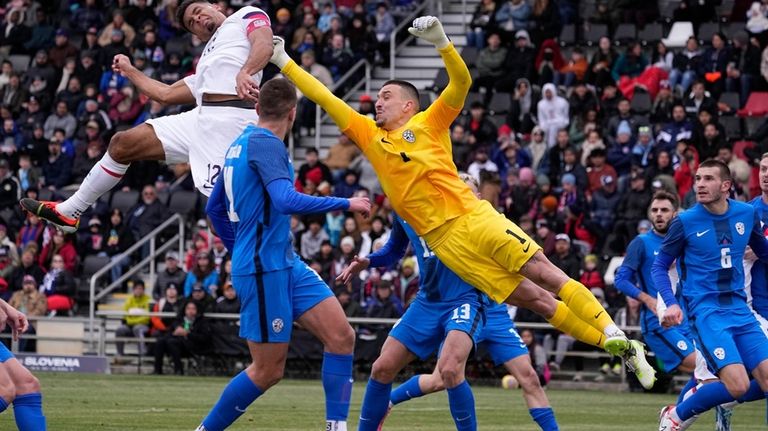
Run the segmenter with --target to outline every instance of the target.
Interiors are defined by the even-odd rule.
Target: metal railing
[[[418,7],[409,15],[400,22],[391,33],[389,47],[390,45],[390,79],[395,79],[395,72],[396,68],[395,63],[397,51],[411,41],[415,37],[409,34],[398,46],[396,39],[399,32],[411,24],[414,19],[419,16],[422,15],[425,10],[437,10],[438,16],[442,15],[442,2],[438,0],[427,0]],[[437,3],[437,9],[434,7]]]
[[[355,76],[358,70],[362,67],[364,67],[364,79],[352,86],[342,98],[342,100],[348,100],[349,96],[359,89],[361,84],[365,85],[365,92],[369,94],[370,90],[371,67],[367,60],[361,59],[354,65],[337,81],[328,89],[332,92],[346,84],[346,82]],[[327,118],[327,113],[324,117],[320,106],[316,104],[315,119],[315,149],[320,151],[321,131],[322,122]]]
[[[93,335],[94,329],[96,303],[110,293],[135,274],[149,264],[150,279],[155,281],[156,265],[156,256],[170,249],[177,243],[179,256],[183,256],[184,250],[184,242],[185,220],[181,215],[174,213],[166,220],[151,232],[138,241],[121,254],[119,258],[115,259],[92,275],[90,279],[89,312],[89,332]],[[117,279],[101,290],[96,292],[97,282],[115,266],[122,263],[123,258],[129,258],[136,251],[145,246],[149,242],[149,251],[148,255]],[[174,223],[178,223],[178,233],[157,247],[157,238],[163,231]]]

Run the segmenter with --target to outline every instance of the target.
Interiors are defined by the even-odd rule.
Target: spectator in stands
[[[701,159],[704,160],[717,157],[719,151],[725,142],[716,124],[712,123],[708,123],[702,127],[702,132],[697,133],[693,141]]]
[[[560,70],[566,65],[565,61],[560,51],[559,46],[554,39],[548,39],[543,42],[537,54],[535,62],[535,70],[538,76],[538,85],[543,86],[547,83],[551,83],[555,82],[556,74]]]
[[[67,58],[73,57],[77,57],[78,53],[78,48],[73,45],[69,40],[69,32],[65,29],[61,28],[56,30],[55,37],[54,46],[49,49],[48,54],[52,66],[58,69],[63,68]]]
[[[555,85],[563,85],[566,87],[570,87],[575,83],[582,83],[589,65],[583,51],[580,47],[575,47],[571,52],[571,57],[565,65],[559,69],[555,75]]]
[[[607,236],[607,232],[612,232],[617,215],[617,208],[622,196],[617,190],[617,181],[615,177],[607,174],[600,177],[600,181],[601,187],[593,191],[591,196],[590,211],[590,218],[595,227],[606,233],[603,237]]]
[[[549,170],[549,161],[547,156],[548,145],[544,130],[542,130],[540,126],[537,125],[532,129],[531,134],[530,141],[527,146],[526,149],[531,156],[531,165],[534,170],[543,174]]]
[[[85,0],[73,13],[70,21],[79,34],[85,33],[90,28],[100,28],[104,25],[103,12],[97,4],[97,0]]]
[[[67,104],[68,111],[74,115],[76,115],[82,101],[84,100],[85,96],[83,92],[80,80],[75,74],[76,69],[75,60],[72,58],[67,59],[63,75],[61,80],[60,89],[57,89],[57,98]]]
[[[602,174],[601,170],[605,161],[606,153],[606,147],[602,139],[599,131],[595,128],[586,133],[586,140],[580,145],[581,151],[581,163],[588,168],[588,173],[597,172],[594,179],[590,173],[590,186],[599,186],[598,179]],[[599,156],[595,153],[595,157],[602,157],[602,160],[592,160],[593,154],[597,150],[602,150]],[[611,166],[611,170],[616,177],[615,171]]]
[[[15,267],[13,271],[7,279],[9,283],[9,289],[13,292],[21,290],[25,277],[32,276],[35,282],[35,290],[37,290],[37,286],[42,283],[45,273],[42,268],[38,265],[35,259],[35,249],[28,247],[22,252],[19,265]],[[11,250],[16,250],[14,246]]]
[[[291,20],[291,15],[290,11],[286,8],[279,8],[276,13],[276,20],[272,24],[273,35],[281,37],[287,41],[292,41],[294,32],[294,26]]]
[[[687,40],[685,48],[674,56],[672,69],[670,70],[669,79],[670,86],[681,95],[688,94],[689,89],[692,84],[697,78],[702,61],[702,52],[699,48],[698,41],[693,35]]]
[[[290,48],[298,52],[299,46],[305,42],[305,35],[309,33],[313,35],[316,43],[322,39],[322,32],[316,27],[316,16],[312,13],[304,13],[302,20],[302,25],[295,30]]]
[[[332,171],[334,178],[342,172],[348,168],[351,162],[360,152],[356,145],[344,134],[340,134],[337,143],[331,146],[328,152],[328,156],[324,161],[325,165]],[[370,95],[366,97],[370,99]]]
[[[486,38],[486,31],[496,26],[499,21],[505,21],[499,27],[503,30],[510,26],[505,23],[512,18],[509,12],[511,1],[501,6],[497,12],[496,7],[496,2],[493,0],[483,0],[476,5],[472,16],[467,34],[467,46],[474,47],[481,49],[484,47]],[[511,34],[505,34],[505,45],[512,39]],[[496,16],[506,7],[506,15],[502,15],[500,20]],[[518,0],[518,4],[526,4]],[[511,27],[515,27],[513,23]]]
[[[223,241],[218,236],[213,236],[213,245],[211,249],[212,257],[216,271],[220,273],[220,280],[227,281],[227,279],[223,278],[223,274],[221,274],[223,267],[224,263],[230,260],[231,258],[229,250],[225,247]],[[219,286],[224,286],[220,282]],[[231,269],[229,273],[231,276]]]
[[[547,154],[549,178],[552,184],[560,184],[561,178],[564,172],[565,162],[565,151],[570,145],[568,132],[564,129],[557,131],[555,139],[555,146],[550,149]]]
[[[24,137],[20,130],[16,126],[12,118],[7,118],[3,120],[2,127],[0,130],[0,152],[7,157],[14,157],[17,150],[23,148]]]
[[[111,98],[109,104],[109,118],[111,119],[118,131],[131,127],[135,122],[143,107],[132,85],[125,85],[120,89],[119,93],[115,93]]]
[[[726,91],[738,92],[740,96],[740,106],[744,106],[753,87],[753,83],[760,77],[760,66],[761,50],[760,43],[757,38],[749,36],[746,32],[740,31],[733,37],[732,57],[726,69]],[[764,18],[768,23],[768,18],[764,16]]]
[[[73,162],[70,156],[62,153],[62,142],[55,138],[50,140],[48,147],[48,157],[43,166],[42,170],[45,180],[43,185],[52,190],[57,190],[62,188],[71,183],[71,173]]]
[[[82,86],[85,88],[89,86],[95,86],[99,87],[101,84],[102,74],[101,63],[97,61],[96,54],[90,50],[83,50],[80,55],[80,62],[76,67],[75,74],[80,80]]]
[[[178,375],[184,375],[183,365],[181,360],[182,356],[206,354],[209,350],[211,342],[211,329],[197,303],[189,300],[184,306],[182,312],[170,327],[170,335],[163,336],[158,339],[155,346],[155,366],[154,374],[163,374],[163,358],[167,354],[171,357],[174,367],[174,373]]]
[[[405,309],[414,299],[419,287],[419,274],[416,268],[416,263],[415,258],[411,256],[403,259],[400,266],[400,270],[398,276],[394,278],[393,288],[395,296],[399,298],[401,304],[402,304]]]
[[[653,163],[653,159],[655,150],[655,142],[652,136],[651,129],[649,126],[642,126],[638,127],[638,137],[636,142],[632,149],[632,166],[638,166],[644,169],[649,167]]]
[[[497,144],[493,149],[491,155],[491,160],[497,165],[500,178],[507,178],[511,171],[516,171],[522,168],[531,166],[531,155],[526,151],[521,148],[519,143],[515,140],[510,127],[506,125],[499,127]],[[503,185],[503,189],[506,190],[506,185]]]
[[[23,277],[22,288],[14,293],[8,302],[11,306],[25,314],[26,316],[35,317],[45,316],[47,311],[47,300],[45,296],[38,291],[38,281],[31,275],[27,275]],[[25,337],[19,339],[18,350],[24,352],[35,352],[35,340],[30,340]],[[35,325],[29,325],[24,334],[32,335],[36,334]]]
[[[351,166],[347,169],[340,181],[337,181],[334,186],[334,196],[339,197],[348,198],[352,196],[360,187],[358,180],[358,174]]]
[[[45,49],[51,46],[53,41],[54,41],[56,29],[48,21],[45,11],[41,7],[34,12],[34,18],[32,18],[32,23],[29,23],[31,15],[29,10],[27,10],[27,26],[31,26],[31,31],[29,39],[24,42],[24,47],[27,52],[34,52],[40,49]]]
[[[474,148],[487,147],[491,145],[495,142],[497,135],[497,128],[488,116],[483,103],[479,101],[476,101],[471,104],[469,114],[470,115],[461,117],[458,121],[464,126],[465,131],[468,135],[468,143]]]
[[[358,302],[353,299],[351,293],[346,286],[342,286],[336,290],[336,297],[343,309],[346,317],[360,317],[364,315],[364,311]]]
[[[326,86],[330,88],[333,84],[334,80],[329,70],[323,65],[316,62],[315,51],[311,50],[306,50],[301,55],[301,66],[309,73]],[[307,134],[311,134],[315,127],[316,105],[309,98],[301,97],[301,93],[297,90],[297,94],[300,98],[299,101],[297,117],[297,127],[309,129],[309,132],[301,130],[299,135],[303,136]]]
[[[594,85],[599,89],[604,88],[609,82],[614,83],[611,73],[619,56],[613,47],[610,38],[604,36],[599,39],[597,52],[593,56],[591,60],[587,71],[586,80]]]
[[[393,16],[390,12],[387,3],[383,2],[379,2],[376,8],[376,12],[374,16],[374,30],[378,44],[378,52],[381,59],[381,63],[383,67],[389,67],[389,50],[390,36],[395,28],[395,21]]]
[[[646,181],[649,182],[663,175],[672,178],[674,175],[674,171],[670,154],[667,150],[657,150],[654,162],[649,168],[645,170]]]
[[[331,183],[333,182],[333,176],[328,166],[321,161],[319,161],[317,148],[308,148],[305,154],[305,162],[299,169],[297,179],[297,186],[303,187],[307,179],[311,179],[315,184],[319,184],[324,181]]]
[[[0,210],[5,209],[15,209],[18,201],[21,196],[21,188],[18,180],[12,173],[9,168],[9,162],[5,159],[0,159]]]
[[[616,223],[614,231],[621,236],[623,245],[622,250],[636,235],[636,227],[639,221],[647,218],[647,209],[651,199],[651,193],[646,186],[646,182],[644,174],[641,170],[636,170],[630,174],[629,190],[624,193],[616,211],[617,217]]]
[[[507,54],[507,49],[501,43],[501,39],[498,33],[493,32],[488,35],[487,39],[488,45],[479,51],[475,64],[477,69],[478,75],[474,80],[474,90],[485,91],[485,104],[489,103],[494,90],[498,85],[499,80],[505,73],[504,65]]]
[[[114,262],[118,262],[111,270],[112,281],[116,281],[122,275],[125,268],[129,265],[131,261],[130,257],[120,257],[122,253],[128,249],[135,241],[130,229],[123,223],[123,214],[119,209],[115,208],[110,211],[109,223],[102,233],[102,241],[104,245],[104,253]],[[158,275],[158,283],[163,272]]]
[[[698,75],[706,84],[707,88],[715,97],[719,97],[725,86],[725,80],[727,76],[727,70],[728,64],[731,60],[731,53],[726,44],[726,39],[723,33],[718,32],[712,36],[712,46],[707,49],[703,54]]]
[[[158,24],[159,22],[158,30],[161,41],[167,41],[183,33],[181,26],[176,17],[176,11],[178,7],[178,0],[167,0],[163,8],[158,11]]]
[[[504,65],[506,72],[505,76],[499,84],[499,90],[504,91],[513,91],[513,86],[516,86],[519,79],[523,78],[529,81],[533,80],[535,76],[535,61],[537,54],[531,43],[529,33],[524,29],[520,29],[515,32],[515,36],[514,45],[508,50],[508,54]]]
[[[659,125],[667,123],[672,120],[672,110],[677,100],[671,90],[670,83],[668,80],[661,80],[659,84],[659,90],[651,108],[650,119],[652,125]]]
[[[539,101],[537,106],[538,124],[545,133],[549,147],[553,147],[557,140],[558,131],[568,126],[569,122],[569,109],[568,102],[563,98],[558,95],[554,84],[548,83],[543,86],[543,98]]]
[[[156,295],[160,298],[155,303],[152,309],[152,312],[172,313],[176,316],[181,312],[182,303],[179,299],[178,285],[171,282],[161,289],[159,284],[156,284],[155,293],[159,290],[164,293]],[[152,328],[150,332],[153,336],[158,338],[170,334],[170,329],[175,319],[175,317],[166,317],[152,316],[151,321]]]
[[[47,300],[47,308],[49,312],[49,316],[54,316],[61,312],[71,312],[74,302],[74,296],[76,288],[75,280],[71,272],[65,268],[65,261],[63,257],[55,254],[51,260],[50,270],[46,274],[40,287],[40,292],[46,296]]]
[[[638,42],[632,42],[627,47],[626,51],[618,57],[614,65],[611,73],[614,81],[618,82],[620,78],[625,76],[631,78],[639,76],[646,68],[649,64],[647,57],[643,54],[642,47]]]
[[[0,28],[0,51],[4,54],[27,54],[27,49],[24,44],[30,39],[32,33],[30,28],[24,24],[24,15],[21,9],[14,8],[8,12],[5,18],[5,22]]]
[[[185,282],[187,274],[181,268],[179,264],[179,254],[175,251],[168,251],[165,255],[165,269],[159,272],[156,283],[157,288],[155,291],[156,299],[172,284],[176,286],[183,286]]]
[[[225,284],[223,288],[223,296],[218,297],[212,312],[216,313],[233,314],[239,314],[240,311],[241,303],[231,282]],[[235,320],[228,320],[233,325],[237,323]]]
[[[214,295],[217,290],[218,274],[215,270],[215,267],[208,252],[198,252],[195,265],[185,278],[184,287],[184,297],[190,297],[194,286],[196,283],[200,283],[207,291]]]
[[[311,262],[318,265],[317,273],[329,286],[333,286],[335,284],[334,280],[335,276],[333,265],[335,255],[333,246],[330,240],[323,240],[318,251],[312,258]]]
[[[309,260],[319,253],[323,242],[330,239],[328,233],[322,229],[322,220],[314,217],[308,221],[308,229],[301,235],[300,246],[300,251],[303,258]]]
[[[553,39],[559,36],[561,23],[559,12],[555,2],[548,0],[534,0],[529,19],[528,27],[530,31],[532,40],[535,45],[540,45],[544,40]]]
[[[80,234],[79,238],[80,246],[79,248],[84,256],[94,256],[104,252],[105,245],[103,239],[102,224],[98,217],[92,217],[88,222],[88,231],[85,235]]]
[[[138,279],[132,282],[132,295],[127,298],[123,306],[123,311],[126,313],[123,319],[123,323],[116,330],[115,337],[126,337],[133,336],[139,339],[138,348],[138,352],[140,356],[144,356],[147,351],[144,339],[149,333],[150,318],[147,314],[150,310],[150,306],[151,298],[145,294],[145,286],[143,280]],[[125,342],[116,342],[117,353],[120,357],[125,355],[124,348]]]
[[[679,140],[686,140],[691,139],[693,129],[691,124],[686,115],[686,109],[683,104],[677,103],[672,110],[672,121],[664,125],[659,133],[657,140],[660,150],[667,150],[669,153],[674,151]]]
[[[100,56],[102,61],[101,65],[105,70],[106,74],[113,76],[111,69],[112,62],[115,56],[121,54],[128,56],[130,56],[130,51],[126,42],[125,44],[126,35],[122,30],[116,29],[109,32],[103,31],[99,39],[100,40],[106,34],[109,36],[110,43],[106,45],[102,45],[100,41],[99,43],[102,47]]]
[[[475,150],[473,162],[467,167],[467,173],[477,180],[479,184],[484,172],[498,172],[498,167],[489,157],[487,147],[480,147]]]
[[[103,28],[101,34],[98,39],[98,43],[103,47],[107,46],[114,43],[114,32],[118,31],[122,32],[124,38],[122,42],[126,47],[131,46],[136,35],[134,28],[125,21],[124,13],[118,9],[112,13],[112,21]]]
[[[75,184],[81,184],[92,168],[104,155],[103,144],[100,140],[95,140],[86,143],[85,147],[85,151],[80,150],[75,157],[72,170],[72,182]],[[94,121],[90,121],[87,128],[98,133],[98,123]]]
[[[451,128],[451,132],[450,137],[452,145],[452,149],[453,159],[459,171],[465,171],[468,160],[468,157],[472,149],[470,142],[470,135],[466,134],[465,126],[455,121]]]
[[[594,94],[587,87],[583,82],[578,82],[574,88],[569,99],[569,113],[573,119],[583,118],[586,119],[587,113],[590,111],[597,111],[599,107],[597,99]],[[582,130],[586,122],[581,122]],[[576,139],[577,141],[582,139]]]
[[[39,264],[44,268],[50,268],[52,265],[52,260],[57,256],[63,259],[63,267],[73,275],[77,268],[78,257],[72,234],[66,234],[59,230],[53,229],[51,240],[42,247],[39,258]]]
[[[703,81],[695,81],[692,85],[692,90],[690,95],[685,98],[685,111],[689,118],[694,119],[696,118],[701,110],[708,110],[710,113],[717,112],[717,107],[714,99],[707,90]]]
[[[16,238],[16,244],[18,249],[26,249],[29,244],[35,245],[35,250],[38,250],[41,244],[43,233],[45,229],[45,225],[41,221],[39,217],[28,212],[26,218]]]
[[[19,168],[17,171],[16,178],[18,179],[21,191],[24,192],[32,187],[39,188],[41,177],[41,168],[32,165],[30,154],[26,152],[21,152],[19,155]]]
[[[13,69],[13,64],[8,60],[3,60],[1,64],[0,73],[0,90],[4,87],[9,83],[11,76],[15,73]]]
[[[538,91],[532,88],[530,82],[527,78],[519,78],[515,83],[514,89],[511,95],[511,102],[509,106],[509,111],[507,117],[506,122],[516,133],[526,134],[530,133],[535,124],[537,105],[541,97]],[[509,72],[505,67],[505,75]]]
[[[209,285],[209,289],[205,288],[202,282],[196,282],[192,288],[190,297],[187,299],[189,302],[193,302],[197,303],[199,310],[203,312],[208,312],[212,311],[215,304],[215,297],[209,293],[212,289]]]
[[[728,165],[737,187],[744,191],[741,193],[748,193],[750,177],[752,170],[748,163],[744,160],[734,156],[732,145],[722,144],[719,148],[717,154],[714,158],[719,160]]]
[[[151,185],[145,185],[142,191],[140,202],[127,212],[126,223],[130,229],[135,238],[141,238],[147,235],[163,222],[166,218],[168,209],[157,198],[157,193],[155,187]]]
[[[20,77],[15,73],[10,75],[8,83],[0,91],[0,102],[9,108],[14,116],[18,116],[22,109],[22,104],[28,100],[28,94],[26,88],[22,87]]]
[[[153,8],[149,4],[149,0],[136,0],[132,9],[126,15],[126,19],[134,28],[138,28],[148,22],[157,23],[157,17]]]
[[[555,250],[554,255],[550,257],[551,262],[561,269],[570,277],[574,277],[579,278],[581,265],[578,257],[571,250],[571,238],[566,234],[562,233],[555,236]]]

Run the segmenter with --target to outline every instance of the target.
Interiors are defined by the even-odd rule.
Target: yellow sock
[[[547,321],[556,328],[564,332],[585,343],[603,348],[605,336],[602,333],[578,317],[562,301],[557,301],[557,308],[554,315]]]
[[[609,314],[591,292],[582,284],[570,278],[561,288],[558,295],[571,311],[582,320],[602,332],[610,325],[615,325]]]

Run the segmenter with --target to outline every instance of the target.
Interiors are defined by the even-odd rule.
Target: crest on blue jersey
[[[409,129],[407,129],[403,132],[402,136],[404,140],[410,143],[414,143],[415,141],[415,135],[413,131]]]
[[[284,323],[282,319],[278,318],[277,318],[272,321],[272,326],[273,332],[278,333],[282,331],[284,327]]]
[[[745,227],[744,223],[741,222],[737,222],[735,225],[736,231],[737,231],[739,235],[744,235],[745,231]]]

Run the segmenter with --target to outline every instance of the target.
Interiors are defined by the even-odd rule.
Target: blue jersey
[[[662,246],[664,237],[653,231],[637,236],[630,243],[624,260],[616,275],[615,284],[617,288],[630,297],[637,299],[641,291],[656,299],[658,291],[655,286],[651,273],[651,267]],[[643,304],[640,309],[641,315],[641,326],[644,333],[661,327],[655,310],[650,310]],[[687,320],[682,323],[687,326]]]
[[[273,210],[270,197],[265,187],[272,181],[282,178],[293,181],[293,169],[283,142],[271,132],[265,129],[250,125],[230,147],[226,155],[223,173],[227,213],[235,234],[235,241],[232,253],[232,275],[246,275],[289,268],[293,266],[293,256],[290,238],[290,215]]]
[[[765,318],[768,318],[768,265],[762,262],[758,261],[753,264],[751,271],[751,280],[749,293],[752,298],[752,306],[755,311]],[[759,221],[761,230],[764,236],[768,237],[768,205],[763,202],[761,195],[749,202],[756,210]]]
[[[766,252],[765,242],[755,210],[751,205],[728,199],[728,211],[721,215],[712,214],[701,205],[697,204],[674,219],[662,244],[661,253],[667,257],[678,257],[677,266],[680,277],[681,293],[693,316],[698,311],[708,309],[738,309],[746,306],[746,295],[744,287],[744,277],[743,256],[747,245],[751,245],[758,256],[765,258]]]
[[[377,258],[390,253],[396,260],[402,257],[409,241],[417,258],[420,272],[419,287],[417,297],[431,302],[454,302],[471,295],[475,297],[479,295],[486,296],[464,281],[437,258],[425,242],[413,229],[408,223],[395,214],[393,225],[388,241],[383,248],[368,256],[371,260],[371,266],[387,266],[378,264]],[[482,303],[487,303],[484,297]]]

